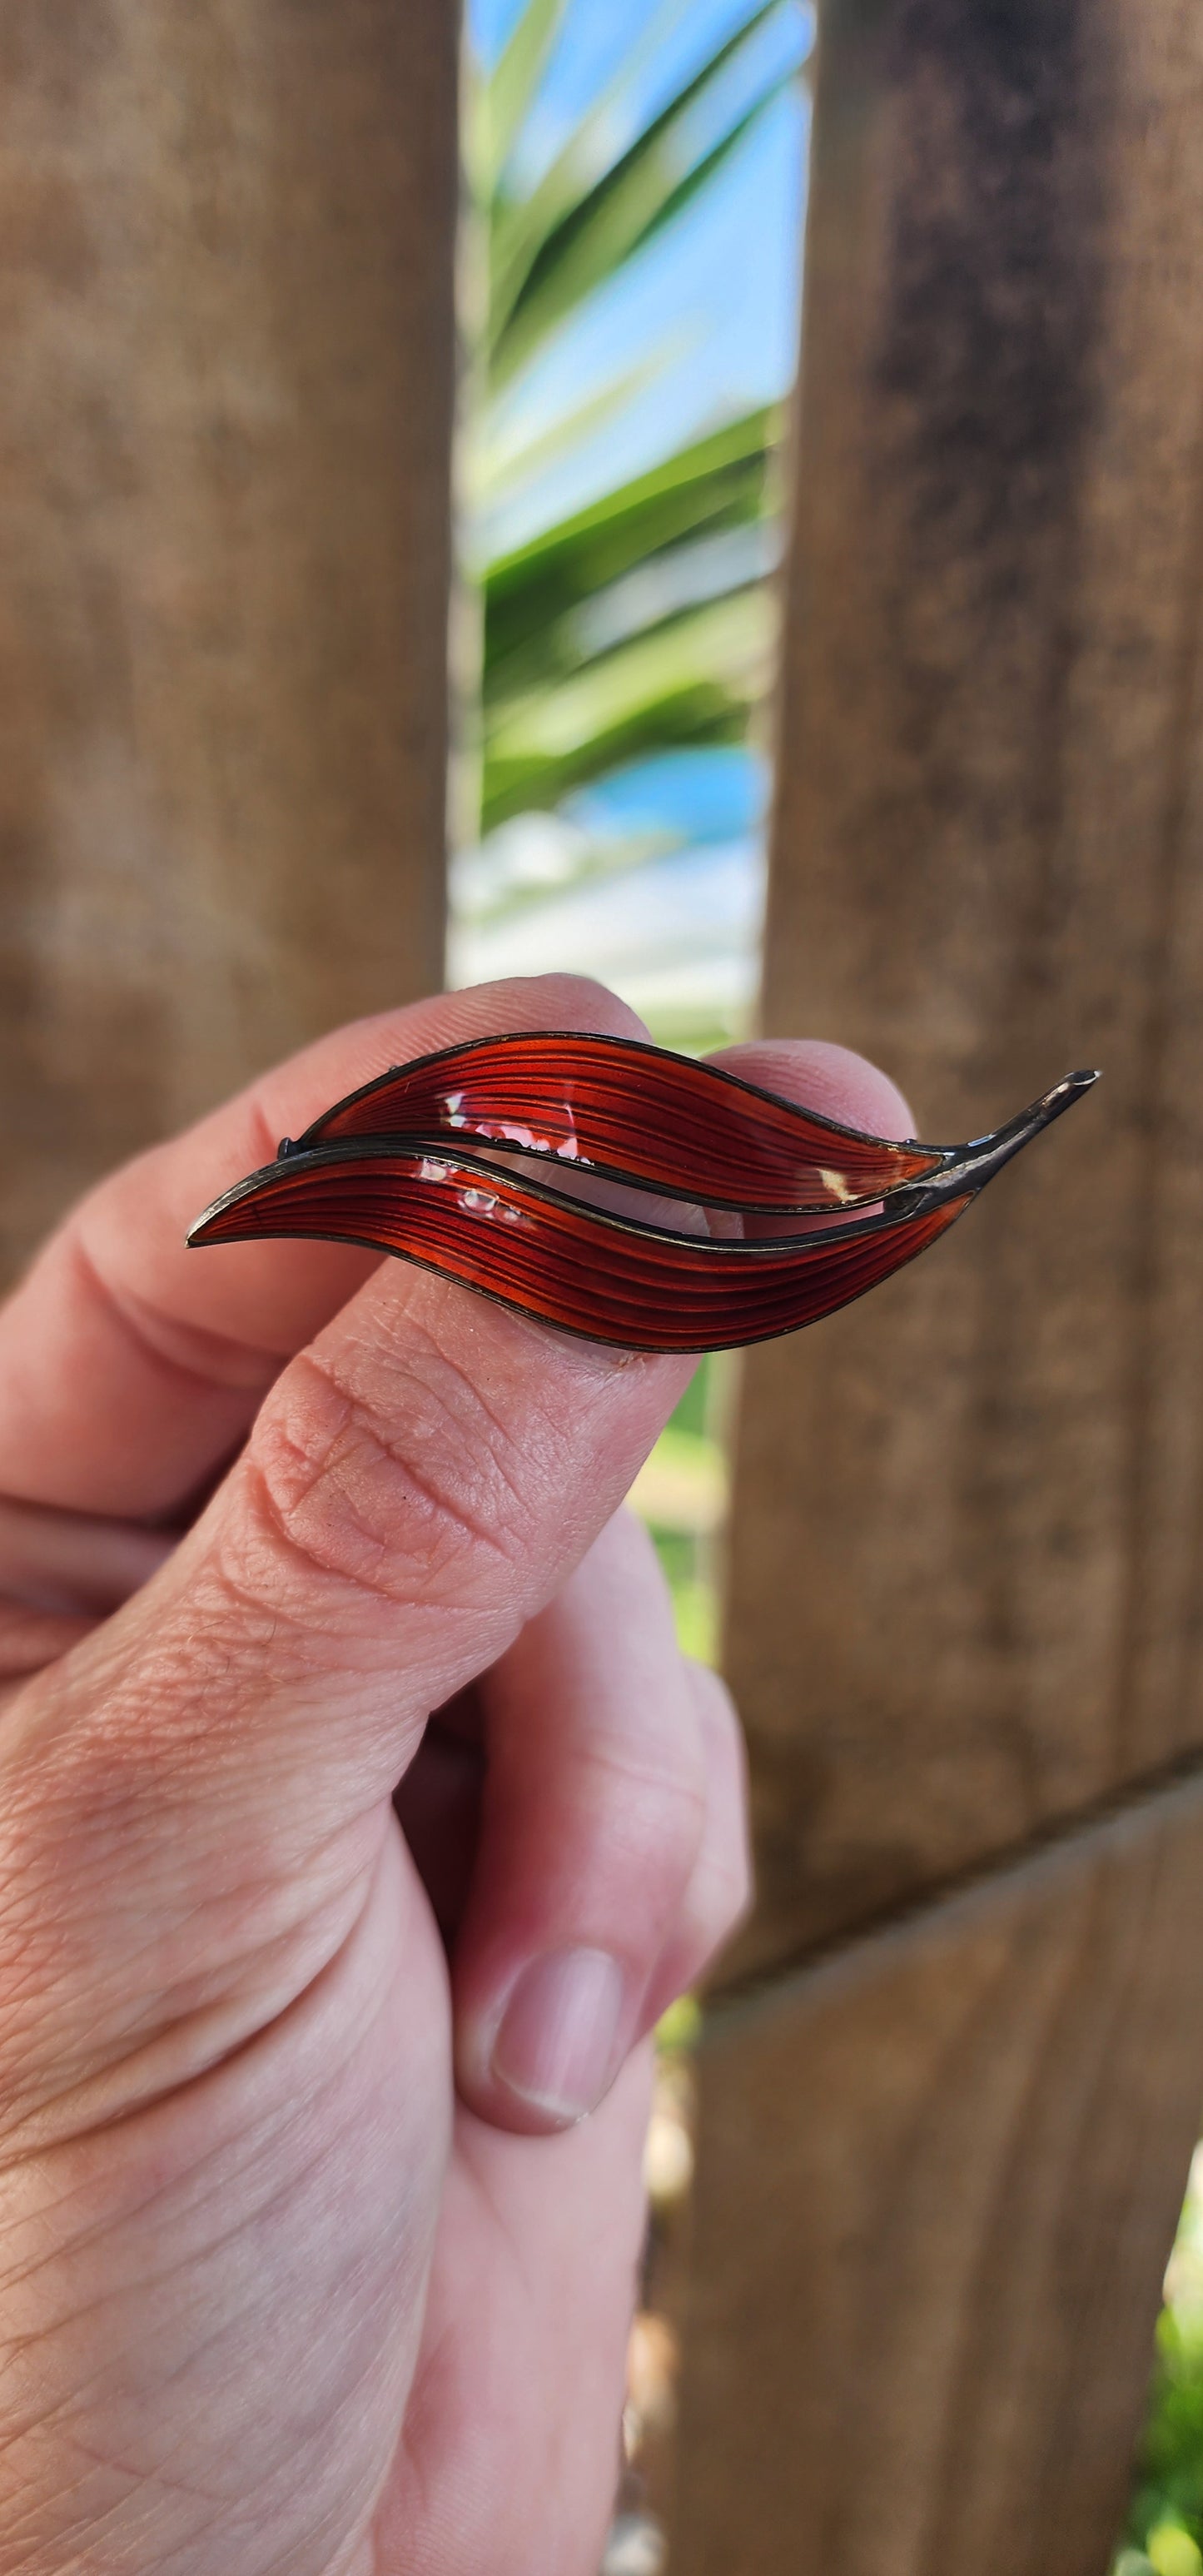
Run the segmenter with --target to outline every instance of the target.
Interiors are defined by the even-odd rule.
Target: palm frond
[[[563,26],[563,0],[530,0],[482,91],[479,218],[488,234],[489,309],[478,352],[480,402],[466,484],[476,516],[475,554],[483,596],[480,830],[540,811],[648,752],[740,743],[769,680],[775,613],[766,577],[775,561],[773,463],[782,432],[781,406],[763,406],[707,432],[515,546],[493,553],[488,534],[585,451],[605,452],[600,436],[660,369],[689,360],[689,350],[660,344],[651,360],[540,415],[532,364],[643,246],[703,198],[795,72],[800,47],[788,32],[793,0],[758,0],[650,114],[640,106],[667,36],[680,31],[681,0],[665,0],[543,170],[528,184],[524,126]],[[547,381],[561,389],[566,372],[560,363]]]
[[[762,0],[762,5],[723,43],[613,162],[604,158],[604,110],[593,110],[530,198],[510,205],[502,194],[493,210],[488,370],[494,387],[506,383],[566,314],[612,275],[713,175],[780,91],[785,74],[775,73],[706,153],[699,155],[690,140],[689,124],[706,96],[770,18],[780,15],[784,0]]]
[[[491,696],[510,687],[515,657],[549,637],[565,617],[640,565],[681,542],[754,522],[765,515],[768,471],[781,437],[782,414],[778,406],[765,406],[711,432],[489,565],[486,580],[485,643],[486,688]]]
[[[483,144],[478,176],[490,193],[495,190],[530,110],[565,17],[566,0],[527,0],[487,82],[479,85],[481,99],[480,128]]]
[[[690,610],[592,660],[553,687],[540,687],[492,709],[486,716],[483,821],[486,829],[516,812],[557,804],[570,790],[649,749],[673,745],[736,741],[745,733],[749,710],[768,688],[776,623],[772,603],[762,584]]]

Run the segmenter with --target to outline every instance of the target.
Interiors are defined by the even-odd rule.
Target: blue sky
[[[651,113],[680,77],[701,63],[712,49],[753,15],[752,0],[661,0],[658,9],[651,0],[567,0],[561,31],[540,102],[540,115],[553,125],[569,123],[589,104],[646,33],[651,35],[641,87],[646,110]],[[523,0],[469,0],[468,25],[477,53],[487,66],[494,62],[522,12]]]
[[[519,542],[715,423],[784,394],[794,373],[807,140],[805,95],[796,83],[764,116],[711,188],[569,321],[515,388],[496,426],[513,452],[621,376],[637,380],[621,409],[549,471],[544,458],[524,486],[520,473],[494,478],[496,506],[481,526],[482,548],[489,556]],[[518,169],[531,182],[617,71],[627,68],[609,110],[615,147],[621,149],[686,74],[753,13],[748,0],[674,0],[650,13],[646,0],[568,0],[563,26],[522,142]],[[767,28],[751,50],[759,73],[805,58],[813,35],[809,11],[800,0],[796,9]],[[472,38],[485,62],[494,58],[516,16],[515,0],[472,0]]]

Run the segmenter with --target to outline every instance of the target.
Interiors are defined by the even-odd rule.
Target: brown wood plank
[[[14,0],[0,26],[0,742],[0,1058],[5,1268],[93,1171],[229,1089],[258,1065],[338,1019],[412,996],[441,978],[457,27],[454,0],[346,0],[335,9],[312,0],[74,0],[49,8]]]
[[[1203,17],[1184,0],[1013,0],[828,0],[821,42],[764,1020],[774,1034],[808,1029],[866,1049],[907,1087],[922,1135],[979,1133],[1079,1062],[1104,1066],[1101,1089],[994,1189],[945,1247],[861,1307],[750,1360],[733,1515],[728,1665],[752,1738],[763,1904],[732,1966],[787,1958],[1166,1763],[1203,1734],[1199,1665],[1203,1214],[1203,886],[1198,647],[1203,562]]]
[[[1122,2518],[1150,2369],[1152,2326],[1203,2097],[1203,1787],[1197,1782],[788,1981],[751,2005],[720,2007],[700,2059],[699,2151],[672,2576],[1033,2576],[1102,2576]]]

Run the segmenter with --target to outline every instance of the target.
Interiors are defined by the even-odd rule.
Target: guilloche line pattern
[[[870,1204],[935,1172],[946,1161],[946,1150],[874,1137],[846,1127],[708,1065],[635,1040],[542,1031],[477,1039],[387,1072],[317,1119],[288,1154],[371,1136],[452,1144],[487,1143],[492,1150],[587,1165],[600,1174],[707,1205],[761,1213],[818,1211]]]
[[[814,1322],[863,1295],[930,1246],[1007,1163],[1094,1086],[1095,1071],[1073,1071],[1004,1125],[957,1146],[936,1148],[868,1136],[706,1065],[639,1042],[571,1032],[520,1032],[473,1040],[381,1075],[333,1106],[296,1141],[282,1140],[275,1164],[226,1190],[189,1232],[191,1245],[283,1237],[341,1240],[405,1259],[522,1314],[588,1339],[628,1349],[690,1353],[763,1341]],[[740,1210],[751,1222],[741,1237],[647,1222],[579,1195],[586,1173],[710,1208]],[[784,1215],[813,1222],[772,1227]]]
[[[639,1350],[686,1353],[751,1344],[807,1325],[859,1297],[924,1251],[964,1212],[972,1191],[907,1218],[854,1220],[808,1239],[749,1243],[687,1237],[635,1224],[484,1166],[377,1148],[360,1160],[328,1152],[300,1164],[294,1155],[228,1193],[192,1231],[193,1244],[273,1237],[325,1237],[396,1255],[537,1320],[598,1342]]]

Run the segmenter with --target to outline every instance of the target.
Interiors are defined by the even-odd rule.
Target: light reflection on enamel
[[[467,1214],[517,1227],[528,1227],[534,1222],[528,1213],[510,1201],[495,1194],[471,1185],[459,1190],[456,1203]]]
[[[572,1162],[587,1162],[589,1158],[581,1154],[572,1111],[567,1101],[558,1105],[566,1124],[566,1132],[558,1138],[518,1122],[490,1120],[473,1116],[464,1109],[465,1093],[461,1090],[444,1095],[441,1107],[446,1124],[453,1129],[470,1132],[485,1141],[512,1144],[523,1150],[554,1155],[560,1159]]]

